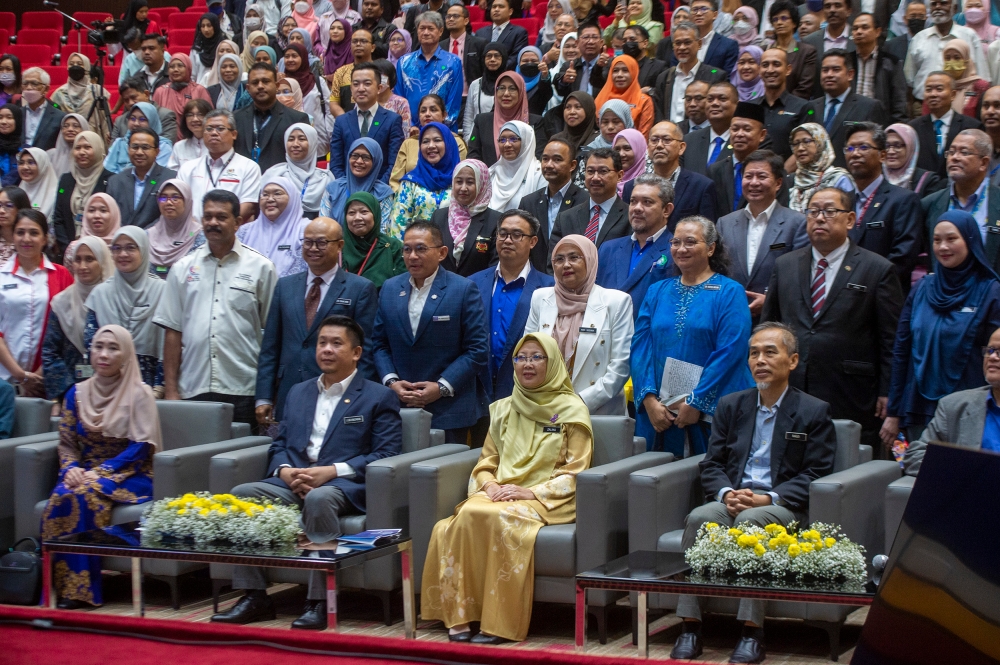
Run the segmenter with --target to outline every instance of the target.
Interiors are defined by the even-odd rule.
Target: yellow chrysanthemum
[[[705,525],[707,529],[709,529],[718,528],[719,524],[712,522],[710,522]]]
[[[731,528],[727,531],[729,535],[737,538],[743,535],[743,531],[737,528]]]
[[[827,537],[824,542],[827,547],[831,547],[837,542],[836,539],[835,539],[831,537]]]
[[[813,543],[809,542],[804,542],[800,544],[802,552],[805,553],[811,552],[815,549]]]
[[[186,508],[182,508],[177,511],[178,516],[179,515],[183,515],[187,513],[188,512]]]
[[[210,511],[206,508],[202,508],[199,512],[200,515],[205,516],[209,515]]]
[[[738,545],[742,547],[746,547],[750,548],[754,547],[758,544],[758,540],[756,536],[749,534],[745,534],[740,536],[737,540]]]
[[[799,545],[790,545],[788,549],[788,554],[791,558],[795,558],[797,556],[801,553],[801,549]]]
[[[754,551],[757,556],[763,556],[766,550],[764,546],[759,543],[754,547]]]

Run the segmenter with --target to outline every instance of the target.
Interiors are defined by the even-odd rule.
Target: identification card
[[[884,225],[884,221],[872,221],[874,222],[869,222],[866,224],[867,228],[884,228],[885,224]]]
[[[717,284],[708,284],[703,288],[707,291],[720,291],[721,289],[721,285]]]
[[[799,441],[803,442],[808,440],[808,437],[806,433],[790,432],[786,432],[785,437],[786,440]]]
[[[853,290],[861,292],[867,292],[867,286],[851,283],[847,283],[846,286],[847,289]]]
[[[597,328],[595,327],[580,327],[579,330],[580,333],[585,333],[596,334],[597,332]]]
[[[364,422],[364,416],[353,416],[349,417],[344,417],[344,424],[359,424]]]
[[[94,370],[92,366],[88,364],[77,364],[75,367],[75,377],[78,381],[88,379],[92,377],[94,373]]]
[[[543,433],[560,433],[562,428],[558,426],[543,426]]]
[[[4,291],[18,288],[18,284],[16,283],[11,283],[3,285],[3,289]]]
[[[432,319],[433,322],[446,322],[450,321],[450,315],[444,315],[442,316],[433,316]]]
[[[280,251],[290,251],[291,249],[291,245],[278,245],[277,249]]]
[[[336,305],[341,305],[350,306],[352,303],[352,299],[338,298],[335,302]]]

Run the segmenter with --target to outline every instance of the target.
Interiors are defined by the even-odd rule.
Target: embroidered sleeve
[[[548,510],[552,510],[565,503],[575,499],[576,481],[576,474],[589,468],[591,462],[593,449],[593,439],[591,433],[585,428],[578,425],[571,424],[566,426],[563,436],[563,446],[557,463],[549,480],[529,488],[535,496]]]

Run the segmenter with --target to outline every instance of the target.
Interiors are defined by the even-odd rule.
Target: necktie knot
[[[823,258],[822,258],[818,261],[817,266],[818,268],[824,270],[829,266],[827,259]]]

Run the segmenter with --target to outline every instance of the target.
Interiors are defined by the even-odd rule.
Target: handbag
[[[22,539],[10,548],[8,553],[0,557],[0,603],[18,605],[37,605],[40,599],[42,566],[41,561],[41,549],[39,543],[36,539],[28,537]],[[29,541],[34,545],[34,549],[30,551],[19,551],[15,548],[25,541]]]

